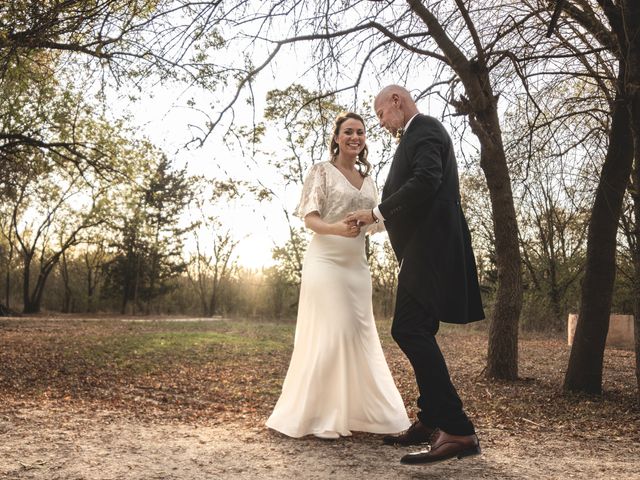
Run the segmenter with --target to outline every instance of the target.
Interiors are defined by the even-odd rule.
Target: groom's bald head
[[[379,102],[385,102],[391,99],[396,96],[409,105],[416,105],[409,91],[405,88],[399,85],[388,85],[381,90],[376,97],[374,102],[374,106]]]
[[[407,122],[416,114],[419,113],[416,105],[409,91],[404,87],[397,85],[390,85],[383,88],[376,97],[374,103],[374,109],[380,122],[380,126],[390,131],[393,136],[398,130],[404,127]]]

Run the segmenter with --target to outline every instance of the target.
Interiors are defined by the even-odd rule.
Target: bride
[[[345,219],[349,212],[376,207],[378,198],[377,189],[369,173],[371,166],[367,159],[366,135],[363,119],[355,113],[342,113],[336,119],[330,146],[331,160],[315,164],[308,173],[303,188],[302,197],[295,214],[304,220],[305,226],[314,232],[304,259],[293,353],[280,397],[267,423],[268,427],[292,437],[300,437],[311,434],[324,439],[335,439],[351,435],[351,430],[383,434],[399,432],[409,427],[410,423],[401,397],[395,385],[382,350],[373,316],[371,278],[365,255],[365,230]]]

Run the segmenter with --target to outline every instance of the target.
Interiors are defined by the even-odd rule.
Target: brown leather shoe
[[[457,457],[459,459],[469,456],[480,454],[481,452],[479,441],[475,434],[465,436],[451,435],[441,430],[437,430],[432,439],[430,449],[424,451],[408,454],[401,458],[401,463],[406,464],[416,464],[433,463]]]
[[[398,435],[388,435],[383,437],[383,443],[387,445],[401,445],[405,446],[425,444],[430,442],[431,437],[436,430],[435,428],[429,427],[423,424],[418,419],[404,432]]]

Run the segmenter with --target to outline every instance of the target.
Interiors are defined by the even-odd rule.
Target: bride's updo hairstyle
[[[364,128],[365,124],[363,118],[358,114],[351,112],[343,112],[337,116],[334,122],[333,134],[331,135],[330,148],[331,161],[334,162],[338,155],[339,151],[339,146],[335,140],[339,133],[342,125],[347,119],[354,119],[360,121]],[[356,163],[357,164],[361,175],[364,177],[368,175],[372,167],[367,159],[368,153],[368,148],[366,142],[363,149],[359,154]]]

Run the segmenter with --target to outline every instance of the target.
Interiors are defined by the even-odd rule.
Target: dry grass
[[[277,399],[291,353],[294,325],[235,321],[176,321],[172,320],[136,321],[119,318],[87,319],[86,318],[0,319],[0,403],[8,407],[40,404],[46,402],[70,409],[91,411],[97,408],[119,411],[140,418],[157,418],[213,424],[242,419],[252,423],[264,421]],[[560,387],[570,351],[563,338],[523,337],[520,342],[520,380],[513,382],[488,381],[483,375],[487,343],[485,333],[467,327],[445,326],[437,336],[454,381],[469,414],[480,429],[554,434],[590,439],[597,437],[622,437],[640,442],[640,409],[637,402],[633,351],[606,350],[603,394],[598,397],[566,395]],[[378,325],[384,350],[399,388],[411,413],[416,393],[411,367],[388,334],[389,324]]]

